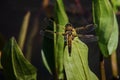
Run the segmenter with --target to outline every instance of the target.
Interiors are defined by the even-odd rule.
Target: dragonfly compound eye
[[[66,24],[65,29],[65,31],[72,31],[73,27],[72,28],[72,24],[68,23],[70,24]]]
[[[67,23],[65,26],[65,27],[72,26],[72,24],[71,23]]]

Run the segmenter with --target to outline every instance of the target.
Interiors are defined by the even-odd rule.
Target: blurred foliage
[[[22,25],[20,31],[19,36],[18,43],[21,49],[23,49],[24,45],[27,32],[30,18],[30,12],[28,11],[24,17]]]

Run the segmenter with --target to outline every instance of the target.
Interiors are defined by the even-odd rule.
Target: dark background
[[[33,23],[32,23],[35,16],[35,15],[39,14],[40,23],[46,15],[45,16],[44,11],[42,8],[42,1],[40,0],[4,0],[0,2],[0,36],[2,36],[4,40],[2,44],[1,42],[0,44],[3,45],[4,45],[3,43],[5,43],[9,38],[13,36],[17,39],[18,39],[18,35],[21,27],[23,18],[27,11],[30,10],[31,12],[31,16],[29,25],[29,29],[30,29],[31,29]],[[69,0],[69,3],[68,0],[63,0],[64,2],[66,11],[70,19],[70,21],[73,25],[78,26],[84,25],[92,23],[92,17],[91,0],[80,0],[81,2],[81,8],[77,8],[76,4],[74,0]],[[32,56],[32,62],[31,62],[38,70],[38,80],[49,80],[51,77],[48,73],[46,69],[44,68],[41,57],[40,53],[41,43],[41,37],[39,34],[40,28],[39,28],[34,40],[33,45],[34,49],[33,50],[34,54]],[[100,67],[99,63],[100,57],[99,59],[100,53],[99,49],[97,43],[98,42],[86,42],[89,48],[89,55],[88,57],[89,65],[91,69],[98,77],[100,80]],[[109,58],[105,58],[105,65],[107,80],[109,80],[113,77],[112,76],[110,61],[110,56]],[[117,51],[118,61],[118,65],[120,68],[120,49],[120,45],[119,44]],[[119,23],[120,21],[120,15],[117,15],[118,21]],[[53,6],[51,3],[50,9],[54,7]],[[0,77],[0,80],[2,80],[2,77]],[[29,32],[30,31],[28,29],[28,34]],[[23,54],[25,51],[24,49]],[[119,71],[120,73],[120,70]]]

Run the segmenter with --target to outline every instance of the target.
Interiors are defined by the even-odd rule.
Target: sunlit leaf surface
[[[99,42],[99,46],[103,55],[106,57],[109,55],[111,55],[113,51],[114,52],[116,50],[118,42],[118,26],[115,14],[112,7],[111,6],[110,2],[108,1],[110,0],[92,0],[93,8],[93,16],[95,24],[99,25],[98,26],[98,28],[96,30],[97,36],[99,37],[99,41],[97,42]]]
[[[68,50],[68,46],[66,46],[64,53],[64,66],[67,79],[68,80],[98,80],[96,76],[92,72],[89,68],[88,63],[88,47],[82,42],[77,38],[75,38],[72,43],[72,49],[71,56],[69,56]]]
[[[8,80],[36,80],[36,74],[37,76],[36,69],[30,62],[27,61],[29,60],[26,60],[22,52],[16,42],[14,38],[12,37],[5,46],[2,53],[1,61],[5,74],[5,75],[7,79]]]

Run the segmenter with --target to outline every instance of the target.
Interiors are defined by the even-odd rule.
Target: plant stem
[[[57,63],[57,50],[56,46],[57,48],[56,41],[56,34],[54,34],[54,50],[55,62],[55,80],[59,79],[58,78],[57,69],[58,68]],[[54,32],[56,32],[56,26],[55,22],[53,23],[54,27]]]
[[[101,74],[101,80],[106,80],[105,70],[104,65],[104,60],[100,62]]]
[[[111,60],[112,72],[114,78],[118,79],[119,78],[118,73],[118,68],[117,61],[117,57],[116,52],[113,52],[111,56]]]
[[[34,19],[33,25],[31,29],[31,31],[29,35],[27,41],[28,39],[26,46],[27,44],[27,48],[26,55],[25,55],[28,60],[31,61],[32,49],[33,48],[32,45],[33,41],[38,29],[39,21],[39,15],[36,15]]]
[[[28,27],[30,15],[30,14],[29,10],[24,17],[24,18],[20,31],[18,41],[18,43],[22,51],[24,44],[25,40]]]
[[[0,50],[0,59],[1,57],[2,52]]]
[[[106,80],[105,70],[104,63],[103,55],[101,53],[100,56],[100,66],[101,76],[101,80]]]

